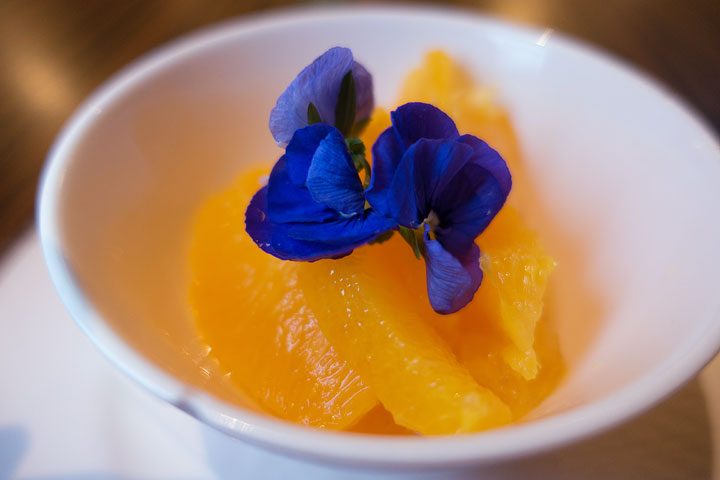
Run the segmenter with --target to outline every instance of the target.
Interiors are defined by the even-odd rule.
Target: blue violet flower
[[[343,135],[334,127],[323,124],[316,124],[296,131],[287,147],[286,152],[274,166],[267,185],[258,191],[251,201],[246,213],[246,230],[258,246],[268,253],[280,259],[312,261],[324,258],[337,258],[347,255],[355,248],[371,241],[396,226],[391,218],[377,214],[374,210],[366,207],[365,193],[357,170]]]
[[[470,302],[481,283],[482,275],[479,262],[480,252],[474,240],[488,225],[504,204],[511,188],[511,175],[505,162],[500,155],[485,142],[471,135],[460,135],[450,117],[432,105],[420,103],[407,103],[391,113],[392,126],[381,134],[373,147],[373,172],[367,195],[369,202],[377,212],[395,219],[402,235],[425,260],[428,295],[433,309],[444,314],[456,312]]]
[[[456,312],[470,302],[481,283],[480,252],[475,240],[503,206],[511,189],[511,177],[507,165],[500,155],[483,141],[471,135],[460,135],[451,118],[431,104],[407,103],[391,113],[392,125],[379,136],[373,147],[373,169],[365,159],[365,145],[356,137],[367,123],[373,108],[372,78],[347,48],[334,47],[323,54],[297,76],[279,98],[270,116],[270,130],[278,144],[286,146],[285,152],[273,167],[267,184],[256,193],[246,211],[246,230],[258,246],[269,254],[284,260],[307,261],[345,256],[361,245],[387,239],[396,230],[411,246],[416,256],[425,259],[428,297],[434,310],[444,314]]]

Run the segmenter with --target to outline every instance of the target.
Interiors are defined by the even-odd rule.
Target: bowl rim
[[[604,431],[655,405],[689,380],[720,351],[720,320],[720,301],[705,328],[689,339],[681,362],[673,357],[658,365],[650,372],[615,393],[586,405],[530,422],[480,433],[441,437],[396,437],[315,430],[232,405],[175,378],[135,351],[105,323],[102,316],[84,294],[64,254],[58,210],[65,172],[71,160],[74,147],[105,108],[121,100],[126,92],[176,62],[228,40],[250,35],[257,31],[321,20],[326,21],[361,16],[413,18],[428,21],[442,17],[448,21],[507,30],[513,34],[539,38],[545,30],[516,24],[461,8],[402,6],[326,6],[281,9],[224,21],[181,37],[146,54],[107,80],[81,104],[66,123],[47,155],[38,190],[37,215],[41,245],[50,276],[64,304],[79,326],[105,356],[129,377],[149,391],[205,423],[234,437],[291,455],[330,463],[370,467],[409,468],[435,468],[486,464],[546,451]],[[659,93],[683,113],[717,150],[720,159],[720,146],[712,130],[695,111],[661,84],[635,68],[595,47],[554,32],[553,43],[594,58],[631,75]]]

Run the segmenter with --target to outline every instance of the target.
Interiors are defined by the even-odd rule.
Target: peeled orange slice
[[[190,299],[201,339],[211,348],[210,357],[215,359],[232,383],[247,393],[263,408],[282,418],[311,426],[340,429],[351,425],[378,404],[375,396],[345,360],[339,356],[323,334],[298,285],[299,271],[305,264],[278,260],[262,251],[254,244],[245,231],[245,210],[251,197],[261,186],[260,178],[270,169],[265,167],[243,173],[229,189],[210,198],[202,207],[196,217],[190,254],[191,267],[193,276]]]
[[[458,357],[478,382],[495,392],[512,410],[515,418],[522,417],[546,398],[559,383],[564,373],[564,366],[555,332],[548,318],[545,300],[548,281],[556,263],[543,249],[534,233],[525,226],[517,211],[510,206],[505,206],[478,240],[482,252],[481,261],[484,275],[483,282],[473,302],[461,312],[457,330],[462,333],[454,343]]]
[[[484,140],[502,155],[514,176],[518,175],[521,169],[516,137],[508,114],[498,101],[496,92],[490,88],[477,85],[469,73],[444,52],[437,50],[426,54],[421,65],[410,73],[401,87],[398,105],[408,102],[420,102],[431,103],[445,112],[453,119],[462,134],[472,134]]]
[[[474,303],[474,308],[479,309],[481,317],[493,319],[503,333],[509,338],[510,342],[501,353],[506,363],[527,380],[531,380],[537,376],[540,365],[534,348],[535,330],[544,308],[544,298],[549,277],[555,266],[554,260],[544,252],[535,233],[525,227],[518,213],[510,206],[505,206],[478,240],[482,252],[481,263],[484,275],[483,284]]]
[[[323,260],[304,266],[301,271],[300,284],[324,334],[342,357],[348,360],[399,425],[423,434],[447,434],[476,431],[504,424],[511,420],[510,410],[496,395],[476,382],[467,370],[457,360],[451,349],[424,316],[427,301],[423,283],[417,288],[417,267],[423,268],[397,235],[385,244],[360,248],[352,255],[339,260]]]
[[[547,318],[542,318],[538,323],[534,332],[535,341],[533,347],[538,364],[538,370],[535,378],[527,379],[505,360],[503,353],[512,344],[492,320],[478,322],[476,317],[472,317],[463,312],[464,317],[458,328],[463,333],[456,345],[456,352],[460,361],[480,384],[491,390],[511,408],[514,420],[521,418],[543,401],[558,385],[564,373],[564,365],[560,352],[555,332]]]

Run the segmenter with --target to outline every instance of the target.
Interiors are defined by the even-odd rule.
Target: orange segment
[[[384,130],[391,126],[390,115],[388,111],[378,107],[373,112],[370,121],[360,136],[361,139],[366,147],[366,155],[369,161],[371,160],[372,152],[372,147],[375,141]]]
[[[392,416],[382,405],[379,405],[369,412],[348,430],[357,433],[377,434],[388,435],[406,435],[413,434],[413,432],[396,424]]]
[[[511,341],[502,351],[502,356],[506,363],[527,380],[534,379],[538,375],[539,363],[534,349],[535,329],[543,311],[543,301],[549,277],[555,266],[554,260],[544,252],[535,234],[524,226],[518,213],[511,206],[505,206],[478,240],[482,252],[481,263],[484,274],[483,284],[474,303],[485,318],[494,318],[500,329]]]
[[[474,82],[468,73],[456,63],[444,51],[436,50],[426,54],[421,65],[409,73],[406,77],[401,90],[399,103],[413,102],[423,102],[430,103],[445,111],[454,119],[451,110],[456,110],[468,91],[475,88]]]
[[[502,354],[511,344],[504,333],[498,329],[494,319],[487,318],[482,321],[464,312],[464,318],[459,327],[463,334],[456,350],[461,363],[466,366],[477,381],[491,390],[511,408],[515,419],[522,417],[543,401],[556,388],[564,373],[564,365],[555,333],[547,318],[542,318],[535,329],[535,339],[533,348],[539,363],[539,369],[535,378],[527,379],[508,364]]]
[[[399,425],[423,434],[447,434],[477,431],[508,423],[511,419],[510,409],[494,394],[478,384],[464,367],[460,365],[450,348],[422,314],[427,302],[425,289],[408,289],[406,285],[416,283],[417,276],[408,275],[418,263],[398,235],[384,244],[359,249],[351,256],[338,260],[324,260],[309,264],[301,271],[300,284],[324,334],[342,356],[351,363]]]
[[[401,89],[399,104],[410,102],[422,102],[431,103],[445,112],[454,120],[461,134],[472,134],[484,140],[499,152],[506,160],[514,176],[518,175],[520,167],[519,155],[516,137],[507,111],[499,105],[494,91],[490,88],[477,86],[468,72],[443,51],[431,51],[425,56],[422,64],[408,75]]]
[[[211,349],[211,357],[215,358],[234,384],[246,392],[265,409],[280,417],[307,425],[338,429],[351,425],[378,404],[375,396],[343,359],[339,357],[323,335],[298,285],[298,272],[305,264],[278,260],[262,251],[254,244],[245,231],[245,209],[251,197],[261,185],[260,179],[269,169],[259,167],[240,176],[231,188],[209,199],[198,212],[194,227],[190,258],[193,276],[190,297],[200,335]]]

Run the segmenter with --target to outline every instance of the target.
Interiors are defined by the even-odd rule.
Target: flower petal
[[[358,62],[353,62],[352,69],[356,92],[356,109],[355,122],[370,118],[374,107],[373,83],[371,74]]]
[[[361,215],[349,218],[339,218],[335,220],[319,224],[315,223],[303,223],[293,224],[288,231],[288,235],[299,240],[310,240],[335,245],[349,245],[353,248],[372,240],[379,235],[388,231],[395,227],[396,223],[391,219],[371,210],[368,210]]]
[[[370,184],[366,195],[371,205],[380,212],[387,215],[391,214],[391,206],[392,200],[388,195],[388,189],[405,152],[412,144],[421,139],[456,139],[459,134],[455,125],[451,118],[439,109],[429,104],[415,102],[404,104],[391,113],[392,125],[380,135],[373,146],[373,170]]]
[[[307,125],[307,111],[309,103],[314,103],[324,124],[335,125],[335,111],[342,79],[352,69],[356,87],[356,112],[366,117],[356,115],[356,119],[366,118],[373,107],[372,78],[363,67],[354,61],[352,53],[348,48],[334,47],[323,54],[302,70],[279,97],[275,106],[271,112],[269,126],[274,138],[279,145],[286,145],[291,139],[295,131]]]
[[[436,232],[438,239],[446,249],[457,256],[468,249],[475,239],[488,225],[503,206],[507,197],[504,190],[496,179],[488,170],[474,163],[468,163],[462,170],[445,188],[440,201],[433,205],[441,222]]]
[[[390,209],[388,195],[388,189],[405,150],[402,146],[393,127],[388,127],[377,139],[372,148],[372,157],[373,161],[371,178],[369,186],[366,192],[366,196],[370,204],[379,212],[386,215],[390,214]]]
[[[407,150],[398,167],[390,188],[390,211],[400,224],[412,228],[417,227],[429,214],[431,210],[436,210],[435,204],[444,200],[439,195],[444,191],[447,185],[465,166],[472,155],[472,149],[466,145],[452,140],[435,140],[421,139],[416,142]]]
[[[338,258],[349,254],[358,245],[339,245],[313,241],[299,240],[288,235],[291,224],[279,224],[271,222],[267,214],[268,202],[268,187],[266,186],[257,192],[250,202],[246,212],[246,230],[255,243],[264,251],[282,260],[313,261],[324,258]]]
[[[422,222],[425,217],[425,212],[421,211],[417,193],[422,187],[418,188],[417,182],[419,177],[416,173],[416,163],[415,150],[411,148],[402,158],[398,166],[387,193],[387,204],[389,211],[389,215],[396,220],[399,225],[413,229],[418,227]]]
[[[484,141],[470,134],[458,137],[458,141],[462,142],[470,146],[474,152],[474,157],[472,161],[488,170],[497,180],[505,196],[509,195],[512,185],[512,178],[506,162],[498,152],[491,147]]]
[[[433,105],[417,102],[411,102],[403,105],[391,113],[391,118],[393,127],[403,148],[407,149],[419,139],[455,139],[459,134],[454,122],[448,115]]]
[[[267,207],[264,211],[274,223],[303,222],[321,222],[337,217],[337,212],[315,201],[306,187],[297,185],[292,181],[289,173],[287,156],[282,156],[272,169],[268,182]]]
[[[426,278],[428,294],[432,308],[438,313],[447,314],[456,312],[468,304],[481,284],[482,278],[482,273],[479,262],[480,254],[479,248],[474,243],[461,257],[456,257],[442,247],[439,241],[430,239],[427,225],[425,231],[425,246]]]
[[[295,185],[301,186],[305,185],[310,165],[313,157],[321,141],[325,139],[330,132],[337,130],[333,127],[326,124],[316,124],[298,130],[293,134],[292,138],[286,148],[287,167],[290,178]]]
[[[348,216],[361,214],[364,210],[365,200],[362,184],[349,152],[343,136],[337,129],[333,129],[317,147],[307,174],[306,184],[312,198],[317,202]]]

